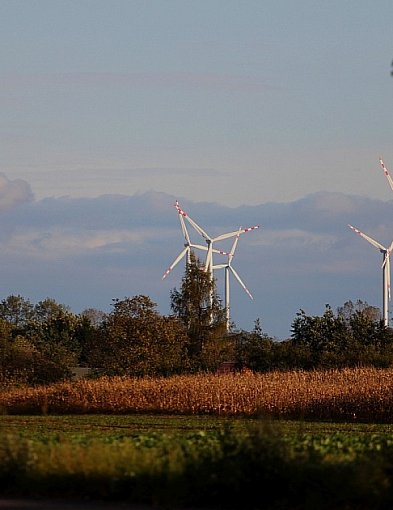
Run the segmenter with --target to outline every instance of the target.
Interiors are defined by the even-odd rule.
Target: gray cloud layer
[[[12,293],[19,293],[35,301],[49,296],[70,306],[77,312],[89,307],[109,309],[112,298],[142,293],[150,295],[163,313],[169,313],[169,290],[179,284],[185,266],[181,261],[166,280],[161,281],[162,274],[183,247],[183,241],[173,196],[153,192],[130,196],[108,195],[89,199],[55,198],[33,201],[29,185],[22,181],[10,181],[4,176],[0,177],[1,254],[0,275],[4,297]],[[380,307],[381,284],[380,255],[377,250],[351,231],[346,224],[351,223],[384,244],[390,243],[393,238],[393,226],[390,222],[393,203],[337,193],[317,193],[291,203],[269,203],[231,208],[211,203],[195,203],[179,198],[182,206],[209,234],[214,235],[258,224],[262,227],[241,237],[233,265],[255,297],[253,302],[234,281],[231,288],[232,316],[238,328],[251,329],[255,319],[260,318],[266,333],[282,338],[290,335],[290,325],[300,307],[313,314],[322,314],[325,302],[337,307],[348,299],[362,299]],[[218,293],[223,294],[222,274],[217,274]],[[230,244],[221,243],[222,249],[228,249]],[[191,228],[189,233],[197,240]]]

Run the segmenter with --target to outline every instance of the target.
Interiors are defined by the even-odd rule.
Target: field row
[[[266,417],[290,419],[304,419],[340,421],[379,422],[393,422],[393,369],[358,368],[354,369],[302,372],[273,372],[261,374],[248,373],[235,375],[206,375],[178,376],[167,378],[107,378],[55,384],[51,386],[5,390],[0,394],[0,408],[4,414],[102,414],[157,413],[195,415]]]

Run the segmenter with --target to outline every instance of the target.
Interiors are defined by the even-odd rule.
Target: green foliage
[[[328,368],[364,366],[388,367],[393,365],[393,329],[384,326],[378,309],[362,301],[348,301],[334,313],[328,304],[322,316],[310,316],[300,309],[293,322],[291,339],[279,342],[263,333],[258,319],[252,331],[226,331],[225,312],[216,291],[216,286],[197,258],[192,253],[179,289],[173,289],[170,296],[172,316],[161,316],[150,298],[143,295],[113,300],[113,309],[109,314],[89,308],[79,315],[72,313],[68,307],[48,298],[35,304],[19,295],[12,295],[0,301],[0,384],[44,384],[72,377],[70,367],[78,365],[96,368],[98,373],[112,375],[161,376],[202,371],[214,372],[224,361],[235,361],[238,368],[247,368],[257,372],[273,370]]]
[[[326,305],[325,311],[322,317],[315,316],[313,317],[307,316],[302,309],[298,314],[292,325],[292,339],[294,344],[307,346],[312,352],[314,356],[320,359],[321,354],[325,352],[333,352],[344,347],[348,339],[347,328],[344,322],[340,316],[335,317],[330,305]]]
[[[23,496],[111,500],[151,505],[157,508],[242,508],[296,510],[354,510],[370,508],[377,510],[392,508],[393,494],[391,475],[393,467],[393,438],[391,428],[382,427],[376,431],[364,426],[339,427],[334,424],[302,424],[251,422],[209,420],[209,424],[196,420],[184,430],[184,419],[169,417],[97,417],[88,428],[89,417],[52,418],[57,422],[56,435],[48,433],[44,418],[35,424],[22,422],[18,428],[21,432],[0,435],[0,490],[4,496]],[[163,430],[150,430],[156,421],[161,423]],[[79,434],[81,423],[85,433]],[[0,426],[5,422],[0,416]],[[119,429],[125,432],[119,437]]]
[[[78,336],[80,325],[80,319],[70,312],[68,308],[48,298],[34,306],[29,300],[19,296],[9,296],[0,303],[0,379],[4,383],[48,383],[67,378],[71,375],[70,366],[75,365],[79,357],[80,347]]]
[[[299,368],[324,368],[366,366],[388,367],[392,365],[393,359],[393,331],[384,325],[377,310],[363,302],[359,301],[354,305],[350,300],[334,314],[330,306],[326,305],[325,313],[321,316],[309,316],[301,309],[292,324],[292,344],[295,348],[294,355],[301,349],[304,354],[305,365],[300,365]]]
[[[159,375],[169,375],[181,372],[187,365],[187,356],[188,340],[183,325],[176,318],[162,316],[157,312],[155,303],[147,296],[140,295],[132,298],[126,298],[122,300],[115,299],[113,303],[113,310],[107,317],[100,329],[99,344],[95,348],[94,360],[95,366],[99,366],[103,372],[109,375],[132,375],[136,376]]]
[[[194,371],[215,372],[223,362],[230,361],[235,359],[235,338],[231,335],[227,335],[226,331],[222,331],[220,327],[211,331],[211,334],[204,340],[202,351],[198,357],[190,360]]]
[[[78,330],[80,319],[75,315],[65,306],[56,302],[52,299],[48,298],[39,302],[34,308],[34,315],[29,328],[30,335],[34,344],[47,359],[59,365],[64,365],[64,367],[75,365],[77,362],[79,351],[79,343],[76,334]]]
[[[11,295],[0,302],[0,318],[13,326],[13,334],[16,335],[24,331],[33,315],[34,311],[33,305],[26,299],[19,295]]]
[[[216,291],[215,281],[211,279],[209,273],[204,271],[202,265],[192,252],[182,281],[180,290],[175,289],[171,290],[171,308],[175,317],[181,321],[186,329],[189,340],[189,357],[195,369],[211,369],[218,366],[222,358],[219,354],[222,350],[216,346],[226,334],[225,312],[222,307]],[[213,357],[216,351],[217,356]]]
[[[237,365],[241,368],[247,367],[247,368],[257,372],[269,371],[275,364],[275,344],[274,340],[264,333],[263,334],[259,319],[255,323],[253,331],[249,332],[243,331],[235,335],[236,341],[236,351],[235,358]]]

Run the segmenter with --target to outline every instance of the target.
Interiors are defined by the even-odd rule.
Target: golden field
[[[274,372],[260,374],[248,373],[221,375],[202,375],[176,376],[168,378],[136,378],[114,377],[54,384],[49,386],[5,389],[0,393],[0,411],[6,414],[36,414],[111,413],[115,414],[150,413],[185,414],[189,415],[206,414],[226,416],[238,416],[345,421],[368,421],[393,422],[393,369],[358,368],[342,370]]]

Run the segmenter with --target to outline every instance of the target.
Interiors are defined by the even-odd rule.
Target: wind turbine
[[[179,213],[179,215],[183,216],[204,239],[207,245],[207,254],[205,262],[205,271],[210,273],[212,280],[213,278],[213,253],[218,253],[228,255],[228,253],[223,252],[219,250],[213,248],[214,243],[228,239],[239,235],[259,228],[259,225],[246,228],[242,228],[236,231],[226,233],[215,237],[211,237],[206,231],[192,220],[188,215],[180,206],[179,202],[177,200],[175,206]]]
[[[387,179],[392,190],[393,190],[393,180],[388,171],[382,159],[380,157],[379,161],[382,168]]]
[[[179,261],[187,254],[189,260],[191,248],[195,248],[203,250],[207,252],[204,268],[205,272],[209,272],[210,280],[213,282],[214,277],[213,272],[214,267],[213,262],[213,254],[216,253],[223,255],[229,255],[227,252],[215,249],[212,245],[216,242],[225,240],[235,236],[238,239],[241,234],[260,228],[259,225],[246,228],[241,228],[236,231],[226,233],[213,238],[189,216],[180,206],[179,202],[176,199],[175,206],[179,215],[182,230],[185,240],[184,248],[164,274],[162,278],[165,279]],[[189,234],[185,224],[185,219],[189,223],[198,234],[203,237],[207,246],[191,243]],[[210,305],[213,301],[213,285],[210,297]],[[236,249],[237,242],[233,244]],[[228,293],[229,291],[229,283],[228,285]],[[232,267],[232,271],[235,273]]]
[[[389,325],[389,302],[391,297],[390,292],[390,255],[393,248],[393,240],[388,249],[377,241],[373,239],[356,228],[351,225],[348,225],[354,232],[358,234],[378,249],[382,253],[383,257],[382,269],[383,291],[383,318],[384,324],[387,328]]]
[[[242,287],[251,299],[253,299],[253,297],[243,282],[238,274],[232,266],[232,262],[237,245],[239,240],[241,229],[239,229],[238,234],[235,239],[233,243],[232,247],[228,255],[228,259],[226,263],[213,266],[212,265],[213,269],[225,269],[225,301],[226,323],[226,328],[229,332],[230,324],[230,273],[232,273]]]
[[[165,272],[161,279],[165,279],[181,259],[187,256],[187,262],[190,263],[190,254],[192,248],[198,249],[207,252],[208,250],[207,246],[192,243],[185,223],[184,218],[187,217],[187,219],[197,232],[201,233],[202,229],[187,215],[181,209],[178,202],[176,200],[175,206],[179,214],[179,218],[184,239],[185,239],[184,248],[176,258]],[[227,255],[227,253],[223,251],[218,250],[214,250],[215,252],[220,254]]]

